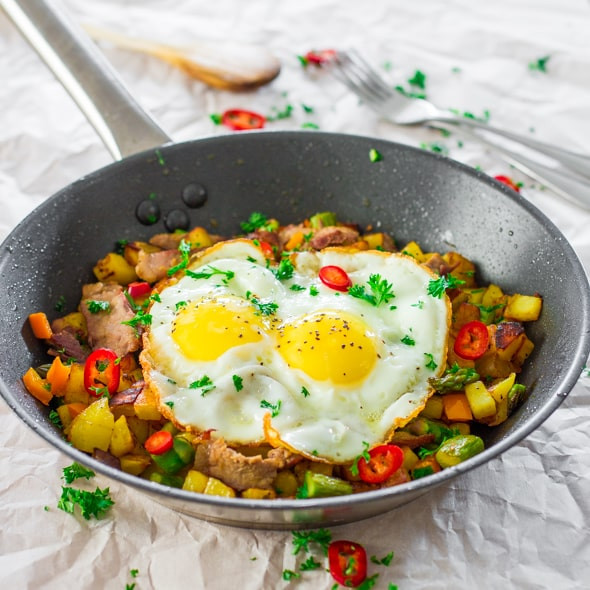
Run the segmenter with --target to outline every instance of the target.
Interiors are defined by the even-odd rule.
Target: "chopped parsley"
[[[129,573],[130,573],[131,577],[136,578],[139,572],[139,570],[137,569],[131,569]]]
[[[232,378],[234,386],[237,392],[241,391],[243,388],[243,378],[237,375],[233,375]]]
[[[62,294],[58,299],[54,306],[55,311],[60,312],[64,311],[66,302],[65,298]]]
[[[447,146],[439,142],[423,142],[420,144],[420,148],[434,152],[443,155],[448,155],[449,151]]]
[[[285,569],[282,573],[283,580],[288,581],[289,581],[295,578],[300,578],[301,574],[298,573],[293,571],[294,570]]]
[[[415,345],[415,341],[411,336],[407,335],[405,335],[401,340],[402,343],[408,346],[413,346]]]
[[[423,353],[426,358],[427,363],[426,361],[425,367],[432,370],[435,370],[438,366],[434,359],[433,355],[430,353]]]
[[[370,445],[367,441],[363,441],[364,449],[361,454],[357,456],[354,460],[352,465],[350,469],[351,474],[355,477],[359,475],[359,471],[358,464],[362,457],[366,462],[370,462],[370,456],[368,450]]]
[[[317,296],[319,293],[319,291],[317,287],[313,285],[312,284],[309,288],[309,292],[310,296]]]
[[[272,226],[269,222],[268,218],[263,214],[259,212],[253,212],[250,216],[247,221],[240,223],[241,230],[245,233],[250,233],[255,231],[259,229],[266,230],[271,230]]]
[[[278,400],[275,405],[271,403],[266,400],[262,400],[260,403],[260,407],[264,409],[269,409],[271,412],[271,417],[277,417],[280,412],[281,404],[282,404],[281,400]]]
[[[412,86],[414,86],[424,90],[425,88],[426,76],[423,72],[419,70],[415,70],[415,72],[412,78],[408,79],[408,83]]]
[[[349,288],[348,293],[352,296],[356,298],[362,299],[374,306],[378,306],[383,303],[387,303],[395,297],[392,286],[386,279],[382,279],[379,274],[371,274],[367,283],[371,293],[367,293],[364,285],[354,285]]]
[[[269,121],[273,121],[290,118],[292,116],[294,108],[292,104],[287,104],[282,111],[275,107],[272,108],[273,114],[267,116],[266,119]]]
[[[303,571],[309,571],[314,570],[320,568],[322,564],[320,562],[316,561],[312,555],[310,555],[307,560],[300,565],[300,570]]]
[[[381,161],[383,158],[382,154],[377,150],[373,148],[369,150],[369,160],[374,163],[375,162]]]
[[[226,271],[217,268],[210,265],[208,265],[198,272],[186,270],[186,275],[194,279],[208,279],[212,277],[217,275],[224,276],[223,283],[226,284],[235,276],[235,272],[230,270]]]
[[[70,466],[63,468],[62,473],[62,477],[67,484],[71,483],[75,480],[81,478],[89,479],[94,476],[95,476],[95,472],[83,466],[76,462],[73,462]]]
[[[551,57],[550,54],[542,57],[538,58],[534,61],[530,62],[528,65],[529,70],[535,71],[539,71],[545,73],[547,72],[546,65],[547,67],[547,63]]]
[[[174,275],[178,271],[184,269],[188,266],[190,255],[190,243],[182,239],[179,244],[178,249],[181,256],[181,261],[176,265],[167,270],[167,275],[170,276]]]
[[[287,280],[292,278],[294,271],[294,267],[291,261],[287,258],[283,258],[276,269],[272,270],[273,273],[278,280]]]
[[[167,401],[169,402],[165,402],[165,406],[166,405],[172,409],[173,407],[174,409],[174,402],[172,401]]]
[[[190,389],[201,389],[200,395],[203,397],[212,390],[216,388],[209,376],[205,375],[197,380],[191,383],[189,386]]]
[[[51,422],[57,427],[61,429],[63,429],[63,425],[60,417],[58,412],[55,410],[51,410],[49,413],[48,417]]]
[[[301,389],[301,393],[304,397],[308,397],[310,394],[309,390],[304,386],[303,385]]]
[[[358,587],[357,585],[357,590],[369,590],[374,587],[374,586],[377,582],[379,575],[378,573],[366,578],[365,579]]]
[[[297,284],[294,284],[290,286],[290,290],[295,291],[305,291],[305,287],[302,286]]]
[[[137,330],[141,326],[147,326],[151,325],[152,321],[152,316],[142,309],[138,309],[132,319],[122,322],[122,324],[131,326]]]
[[[326,556],[328,552],[328,547],[332,540],[332,533],[327,529],[322,528],[317,530],[305,531],[292,531],[292,541],[294,548],[293,554],[297,554],[302,550],[306,552],[309,551],[309,543],[315,543],[321,547]]]
[[[259,300],[256,296],[252,296],[249,292],[246,295],[246,297],[252,304],[256,309],[256,315],[261,314],[266,316],[274,314],[278,308],[278,304],[273,302],[268,302],[264,303]]]
[[[381,565],[388,566],[390,565],[394,557],[394,552],[392,551],[382,558],[378,558],[374,555],[370,557],[370,561],[375,564],[377,565]]]
[[[62,510],[73,515],[76,505],[80,507],[81,514],[87,521],[93,516],[98,518],[104,514],[114,503],[110,496],[108,487],[103,489],[98,488],[93,492],[87,491],[65,486],[62,489],[62,494],[58,502],[57,507]]]
[[[453,288],[463,285],[465,281],[458,279],[451,274],[443,275],[435,279],[431,279],[428,284],[427,290],[427,294],[437,298],[442,298],[446,291],[446,289]]]
[[[175,304],[175,311],[178,311],[183,308],[187,306],[187,302],[185,301],[180,301]]]
[[[96,314],[103,311],[109,312],[111,308],[111,304],[107,301],[95,300],[87,300],[86,303],[89,313]]]

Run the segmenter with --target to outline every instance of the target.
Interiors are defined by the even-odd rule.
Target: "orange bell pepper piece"
[[[71,366],[62,364],[60,357],[55,357],[47,373],[47,382],[51,384],[51,391],[53,394],[58,396],[63,395],[70,375]]]
[[[23,382],[29,393],[45,405],[48,405],[53,396],[51,392],[51,385],[37,373],[35,369],[30,367],[23,377]]]
[[[44,312],[37,312],[29,315],[29,322],[31,326],[33,333],[37,338],[42,339],[47,339],[51,338],[52,334],[51,326],[47,317]]]
[[[461,392],[449,393],[442,396],[443,406],[444,413],[449,421],[456,422],[464,422],[472,420],[473,418],[472,412],[465,394]]]

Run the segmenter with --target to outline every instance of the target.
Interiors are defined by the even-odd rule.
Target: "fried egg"
[[[420,412],[431,393],[427,378],[440,374],[445,364],[450,305],[446,296],[439,298],[428,295],[428,283],[436,276],[406,255],[376,251],[352,251],[333,247],[324,251],[294,253],[280,266],[270,263],[252,240],[238,239],[217,244],[199,254],[177,277],[160,286],[159,298],[150,305],[151,325],[146,329],[141,362],[146,380],[157,397],[163,414],[185,429],[195,432],[211,431],[231,444],[241,445],[266,441],[275,446],[283,446],[310,458],[338,463],[349,463],[366,448],[388,440],[393,432]],[[324,266],[338,266],[346,272],[353,285],[347,292],[337,291],[323,283],[318,274]]]

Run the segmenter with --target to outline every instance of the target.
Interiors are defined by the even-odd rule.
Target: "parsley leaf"
[[[189,386],[190,389],[201,389],[200,393],[203,398],[206,394],[216,388],[209,376],[205,375],[197,380],[191,383]]]
[[[438,366],[434,359],[433,355],[430,353],[423,353],[426,358],[426,362],[425,367],[432,370],[435,370]]]
[[[260,301],[257,297],[253,296],[249,293],[247,293],[247,299],[253,304],[257,311],[256,314],[257,315],[261,314],[266,316],[274,314],[278,308],[278,304],[273,302],[268,302],[264,303]]]
[[[529,69],[539,71],[545,73],[547,72],[546,66],[551,56],[547,55],[529,63],[528,66]]]
[[[394,557],[394,552],[392,551],[382,558],[379,558],[375,556],[374,555],[370,557],[370,561],[375,564],[377,565],[381,565],[388,566],[390,565]]]
[[[267,227],[268,219],[265,215],[259,212],[253,212],[250,216],[248,220],[240,223],[241,230],[245,233],[250,233],[255,231],[258,229],[264,229]]]
[[[304,397],[307,397],[311,394],[305,386],[302,386],[301,392]]]
[[[266,400],[262,400],[260,403],[260,407],[264,409],[268,409],[271,410],[271,417],[277,417],[280,412],[281,404],[282,404],[281,400],[278,400],[275,405],[271,403]]]
[[[232,381],[233,379],[234,386],[237,392],[241,391],[243,388],[243,378],[237,375],[232,375]]]
[[[370,590],[377,582],[379,575],[378,573],[372,576],[365,578],[363,582],[358,586],[357,585],[357,590]]]
[[[300,570],[303,571],[309,571],[317,569],[321,567],[321,563],[315,560],[313,556],[311,555],[310,555],[307,560],[300,565]]]
[[[80,478],[84,478],[89,479],[94,476],[95,476],[95,472],[83,466],[76,462],[73,462],[70,466],[63,468],[62,473],[62,477],[67,484],[71,483],[75,480]]]
[[[427,287],[427,294],[437,298],[442,298],[446,291],[446,289],[458,287],[466,282],[464,280],[458,279],[451,274],[443,275],[435,279],[430,280]]]
[[[375,162],[381,161],[383,158],[382,154],[377,150],[373,148],[372,147],[369,151],[369,157],[370,161],[374,163]]]
[[[190,243],[182,239],[179,244],[178,249],[181,256],[181,261],[176,265],[167,270],[167,276],[171,276],[178,271],[184,269],[188,266],[190,255]]]
[[[199,272],[194,272],[186,269],[186,275],[192,278],[197,279],[208,279],[212,277],[212,276],[221,275],[225,277],[222,281],[225,284],[235,276],[235,274],[232,270],[225,271],[212,266],[213,265],[207,265],[204,269]]]
[[[291,261],[287,258],[283,258],[276,269],[272,270],[273,273],[278,280],[287,280],[292,278],[294,271],[294,267]]]
[[[323,550],[324,554],[328,554],[328,547],[332,540],[332,534],[328,529],[320,528],[322,529],[307,531],[292,531],[292,541],[294,548],[293,554],[298,554],[300,550],[309,551],[309,543],[317,543]]]
[[[58,412],[55,410],[51,410],[48,415],[49,420],[57,427],[61,429],[63,429],[63,425],[60,417]]]
[[[89,313],[96,314],[102,311],[110,311],[111,307],[109,301],[93,300],[87,300],[86,303]]]
[[[388,283],[386,279],[382,279],[381,275],[377,274],[371,274],[367,283],[371,292],[367,293],[364,285],[353,285],[348,289],[348,293],[352,296],[356,298],[362,299],[374,306],[378,306],[382,303],[387,303],[396,296],[395,295],[392,289],[392,284]]]
[[[85,491],[65,486],[62,489],[62,494],[57,506],[66,512],[73,514],[76,505],[78,505],[81,511],[81,515],[87,520],[92,516],[98,518],[104,514],[114,503],[109,494],[109,488],[100,489],[98,486],[94,492]]]
[[[366,462],[370,462],[370,456],[368,450],[370,445],[367,441],[363,441],[364,449],[362,453],[356,457],[350,469],[351,474],[355,477],[359,475],[359,471],[358,464],[361,458],[364,458]]]
[[[411,336],[407,335],[405,335],[401,340],[402,343],[408,346],[413,346],[415,345],[415,341]]]
[[[152,321],[152,316],[142,309],[138,309],[135,314],[133,318],[129,320],[121,322],[122,324],[130,326],[137,329],[141,326],[146,326],[151,325]]]
[[[294,570],[285,569],[282,573],[283,580],[288,581],[292,580],[292,579],[301,577],[301,574],[298,573],[293,571]]]

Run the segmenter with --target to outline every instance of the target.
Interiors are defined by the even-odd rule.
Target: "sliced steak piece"
[[[137,274],[139,278],[150,283],[156,282],[166,277],[168,269],[172,267],[178,256],[178,250],[163,250],[158,252],[148,253],[140,251],[138,257],[138,263],[135,268]]]
[[[88,333],[88,340],[92,349],[101,348],[107,348],[112,350],[120,357],[139,349],[140,339],[136,330],[132,327],[122,323],[132,319],[135,314],[124,293],[123,287],[117,284],[105,284],[97,283],[84,285],[82,291],[82,299],[80,303],[80,310],[86,318]],[[101,301],[108,302],[109,310],[90,313],[87,301]]]
[[[71,330],[66,328],[58,332],[54,332],[48,342],[51,347],[48,352],[54,356],[58,356],[64,361],[73,359],[78,362],[84,362],[90,351],[88,347],[80,343],[73,329]]]
[[[321,250],[330,246],[343,246],[352,244],[359,240],[359,232],[352,228],[345,226],[330,226],[317,230],[309,242],[309,245],[316,250]]]
[[[233,488],[239,491],[251,488],[257,488],[270,489],[278,471],[286,467],[290,463],[292,454],[282,449],[272,449],[264,459],[261,455],[248,457],[227,446],[221,438],[214,441],[199,443],[197,450],[195,467],[222,481]]]

